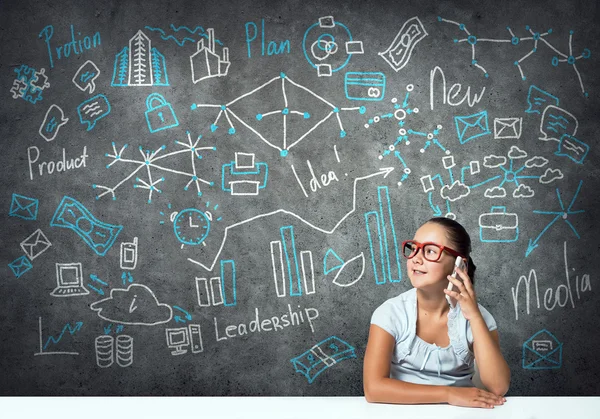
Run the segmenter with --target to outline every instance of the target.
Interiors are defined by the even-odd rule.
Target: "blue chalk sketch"
[[[562,365],[562,350],[563,344],[551,333],[544,329],[535,334],[523,344],[522,368],[527,369],[536,370],[547,369],[559,369]]]
[[[393,143],[387,145],[378,157],[380,161],[392,154],[402,166],[402,175],[398,183],[399,187],[410,175],[411,171],[406,162],[399,149],[400,145],[408,146],[413,138],[421,139],[425,140],[419,152],[424,153],[432,147],[441,150],[444,154],[449,155],[450,151],[440,142],[439,135],[443,125],[437,124],[433,130],[429,132],[424,132],[411,129],[406,129],[405,126],[409,120],[408,117],[418,113],[419,109],[415,107],[413,108],[409,106],[409,100],[411,93],[414,89],[413,83],[406,86],[406,91],[403,102],[394,96],[390,101],[393,106],[389,112],[379,113],[374,116],[369,118],[365,127],[370,129],[376,124],[388,121],[396,121],[399,128],[397,137]]]
[[[294,367],[296,372],[303,374],[307,379],[309,384],[312,384],[317,377],[323,372],[329,368],[346,359],[356,358],[355,348],[346,342],[336,336],[331,336],[315,345],[311,348],[300,355],[290,360]]]
[[[302,46],[305,58],[312,67],[318,70],[320,76],[329,76],[345,67],[349,62],[353,54],[348,54],[345,47],[346,42],[353,42],[352,34],[347,26],[334,20],[332,16],[319,18],[319,21],[311,25],[305,32],[303,37]],[[332,65],[328,62],[330,57],[335,60]],[[344,54],[348,56],[344,59],[339,57]],[[341,60],[341,64],[337,63]]]
[[[378,72],[349,72],[345,74],[345,94],[347,99],[353,100],[376,101],[380,101],[384,99],[386,86],[386,78],[384,73]]]
[[[554,215],[554,217],[539,234],[534,240],[530,239],[528,245],[525,255],[527,258],[533,250],[539,246],[539,242],[544,234],[546,233],[551,226],[561,219],[565,222],[579,240],[580,236],[573,224],[568,220],[569,216],[585,212],[585,210],[579,210],[573,211],[572,208],[579,193],[580,192],[583,181],[581,180],[573,197],[568,207],[565,208],[559,189],[556,189],[557,199],[561,210],[549,211],[534,210],[533,213],[537,214]]]
[[[536,113],[541,114],[547,106],[552,105],[559,106],[559,99],[553,95],[541,89],[534,85],[530,85],[527,98],[527,103],[529,104],[529,108],[524,111],[527,113]]]
[[[102,94],[99,94],[81,103],[77,108],[80,121],[83,125],[87,124],[87,132],[93,129],[98,121],[111,113],[111,106],[106,96]]]
[[[175,236],[181,243],[189,245],[199,245],[205,240],[209,233],[211,222],[207,215],[202,211],[195,208],[190,208],[182,210],[178,213],[174,220],[173,225]]]
[[[108,286],[108,283],[107,283],[99,278],[98,276],[94,274],[90,274],[89,277],[92,281],[96,283],[96,286],[93,285],[89,283],[87,284],[88,288],[92,289],[93,290],[100,295],[104,296],[105,294],[104,290],[99,286]]]
[[[287,274],[290,282],[289,287],[289,296],[300,296],[303,294],[302,283],[302,278],[300,272],[296,247],[295,242],[294,230],[293,226],[285,226],[280,228],[281,240],[283,245],[283,249],[285,253],[285,258],[287,269]]]
[[[221,287],[221,291],[223,298],[223,304],[226,306],[237,306],[236,285],[236,273],[235,264],[234,260],[221,260],[220,263]]]
[[[25,220],[36,220],[38,212],[39,202],[37,199],[28,197],[14,193],[13,193],[9,212],[9,216],[21,218]]]
[[[20,98],[33,104],[35,104],[39,101],[43,100],[42,92],[51,86],[48,82],[48,76],[45,75],[45,69],[43,68],[39,71],[34,68],[24,64],[23,64],[14,70],[16,76],[13,81],[13,85],[10,90],[10,91],[14,100]]]
[[[22,256],[7,264],[17,279],[27,272],[34,267],[26,256]]]
[[[389,282],[400,282],[402,277],[400,265],[400,261],[398,243],[394,226],[392,209],[387,186],[378,186],[378,195],[379,207],[378,211],[369,211],[364,214],[371,255],[371,259],[374,272],[375,282],[379,285]]]
[[[456,116],[454,118],[458,136],[460,143],[463,144],[474,139],[482,136],[491,134],[488,124],[488,116],[487,111],[481,111],[481,112],[465,116]]]
[[[533,43],[531,50],[519,59],[512,63],[518,68],[522,80],[526,80],[521,64],[527,59],[534,55],[538,50],[538,45],[545,45],[555,54],[552,59],[551,64],[556,67],[561,63],[566,63],[572,66],[575,72],[580,85],[581,91],[587,98],[589,93],[585,91],[582,79],[579,70],[577,69],[576,62],[582,59],[589,59],[591,55],[591,51],[584,47],[581,54],[577,56],[573,54],[573,47],[572,43],[574,31],[569,30],[569,48],[568,53],[562,52],[555,47],[546,39],[554,30],[549,29],[545,32],[535,31],[528,25],[524,27],[530,36],[518,37],[508,25],[506,29],[511,36],[509,37],[498,39],[492,39],[488,37],[479,37],[470,33],[464,24],[446,19],[438,16],[437,21],[453,24],[466,33],[467,37],[462,39],[454,39],[455,44],[469,45],[471,49],[471,64],[483,72],[485,77],[490,77],[485,68],[479,64],[476,58],[476,47],[478,43],[488,42],[493,43],[509,43],[514,46],[516,46],[525,41],[529,41]]]
[[[92,250],[99,256],[104,256],[113,245],[123,226],[109,224],[99,220],[82,204],[76,200],[65,195],[57,208],[50,223],[52,227],[66,228],[76,232]]]
[[[173,24],[170,24],[169,27],[173,32],[173,34],[169,34],[163,29],[157,27],[145,26],[145,29],[155,32],[160,33],[162,39],[167,41],[172,40],[180,47],[184,46],[186,42],[197,43],[199,39],[194,39],[184,34],[186,33],[181,34],[178,32],[187,32],[191,36],[193,35],[199,38],[204,38],[208,39],[208,34],[202,26],[196,26],[195,28],[191,29],[186,26],[181,26],[177,27]],[[216,39],[215,42],[222,46],[223,44],[220,40]]]
[[[84,322],[76,322],[73,327],[69,322],[64,326],[58,337],[49,336],[47,340],[42,349],[42,350],[46,350],[51,343],[55,345],[59,343],[63,337],[66,332],[67,332],[72,336],[82,328]]]
[[[483,166],[487,168],[499,169],[500,173],[468,187],[474,189],[492,182],[500,180],[500,183],[487,189],[483,195],[487,198],[503,198],[507,196],[506,184],[514,184],[514,189],[512,195],[513,198],[530,198],[534,196],[535,192],[531,187],[524,183],[527,179],[532,179],[536,180],[540,183],[547,184],[564,177],[563,173],[558,169],[547,168],[543,174],[528,174],[527,170],[539,171],[538,169],[545,167],[549,162],[546,158],[539,156],[535,156],[523,161],[529,154],[516,146],[512,146],[506,157],[502,155],[491,155],[485,156]],[[465,175],[471,168],[470,164],[461,168],[461,182],[465,184]]]
[[[330,248],[326,253],[323,259],[323,270],[325,275],[329,274],[329,273],[342,267],[344,263],[344,260],[338,256],[334,250]]]
[[[124,47],[115,57],[113,76],[111,86],[125,87],[126,86],[169,86],[165,57],[155,48],[151,47],[151,40],[140,30],[130,39],[129,46]]]
[[[493,243],[501,243],[514,242],[518,240],[519,235],[518,218],[518,214],[514,213],[507,213],[505,206],[492,206],[490,212],[479,215],[480,239],[482,242]]]
[[[151,93],[146,100],[146,107],[145,116],[150,133],[153,133],[179,126],[179,122],[173,109],[171,104],[159,93]]]
[[[558,156],[563,156],[567,157],[577,164],[582,164],[590,149],[588,145],[583,142],[572,136],[567,134],[563,134],[560,139],[558,149],[554,154]]]
[[[258,195],[259,191],[266,188],[268,176],[268,164],[264,162],[254,162],[254,154],[236,153],[236,160],[222,166],[222,190],[236,196],[243,195]]]

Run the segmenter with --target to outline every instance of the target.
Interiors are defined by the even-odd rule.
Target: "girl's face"
[[[436,288],[445,288],[448,284],[447,275],[451,274],[454,268],[455,257],[444,251],[437,262],[427,261],[423,256],[424,249],[419,249],[418,253],[410,259],[407,260],[407,268],[409,278],[413,287],[418,289],[428,287],[432,285]],[[435,223],[425,223],[416,232],[413,239],[420,243],[431,242],[454,249],[454,244],[450,242],[446,236],[446,231],[444,227]]]

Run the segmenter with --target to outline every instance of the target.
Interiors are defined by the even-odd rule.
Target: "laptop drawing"
[[[57,287],[49,294],[56,297],[80,296],[89,294],[89,292],[83,285],[83,276],[81,263],[56,263],[56,269]]]

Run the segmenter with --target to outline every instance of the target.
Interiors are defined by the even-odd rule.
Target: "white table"
[[[447,405],[388,405],[367,403],[363,397],[109,397],[5,397],[0,399],[0,416],[7,418],[79,419],[106,418],[199,418],[212,419],[235,418],[245,419],[322,418],[332,419],[375,418],[462,419],[500,418],[505,419],[551,419],[555,418],[600,419],[600,397],[507,397],[506,403],[493,409],[464,408]]]

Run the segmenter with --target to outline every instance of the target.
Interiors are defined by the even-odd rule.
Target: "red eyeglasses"
[[[414,257],[421,248],[423,256],[427,261],[436,262],[441,258],[443,250],[456,257],[460,256],[465,259],[463,255],[455,250],[432,242],[426,242],[422,243],[412,240],[403,241],[403,254],[405,258],[410,259]]]

